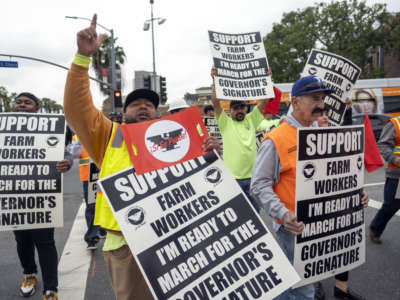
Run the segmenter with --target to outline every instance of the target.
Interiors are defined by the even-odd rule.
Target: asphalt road
[[[64,175],[64,227],[56,229],[55,238],[60,260],[59,270],[60,292],[60,299],[75,300],[85,299],[90,300],[114,299],[100,248],[90,252],[85,249],[86,245],[82,238],[85,227],[84,218],[82,214],[82,188],[79,180],[76,162],[73,169]],[[351,271],[349,283],[350,287],[358,291],[370,300],[400,300],[400,240],[399,236],[400,230],[400,216],[395,216],[389,224],[382,238],[384,243],[380,245],[373,244],[366,238],[367,259],[364,265]],[[22,279],[22,272],[17,255],[13,232],[0,232],[0,300],[10,300],[21,299],[18,292]],[[383,195],[384,168],[366,175],[365,184],[379,183],[378,184],[365,187],[371,198],[376,204],[382,203]],[[333,294],[334,278],[323,280],[323,285],[326,292],[326,299],[334,299]],[[366,227],[368,225],[378,209],[370,207],[365,210]],[[42,299],[41,292],[41,276],[39,276],[38,292],[29,299]],[[264,216],[268,225],[270,221]]]

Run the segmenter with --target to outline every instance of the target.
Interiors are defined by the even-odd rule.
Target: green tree
[[[96,74],[96,77],[102,80],[102,72],[103,68],[111,67],[111,37],[107,37],[109,38],[105,39],[100,48],[97,52],[92,55],[92,66]],[[121,69],[121,68],[125,61],[126,57],[125,53],[122,47],[116,45],[115,43],[117,39],[116,37],[114,40],[114,45],[116,65],[116,69]],[[104,90],[100,89],[104,94],[106,94]]]
[[[43,97],[45,98],[40,99],[40,111],[44,113],[58,113],[62,112],[63,108],[62,105],[59,104],[55,101],[49,98]]]
[[[0,112],[9,112],[13,110],[13,101],[16,95],[16,93],[9,93],[5,87],[0,86]]]
[[[13,92],[9,93],[5,87],[0,86],[0,112],[9,112],[13,111],[14,107],[14,101],[17,94]],[[63,110],[63,106],[59,104],[55,101],[49,98],[43,97],[45,98],[39,99],[39,102],[40,112],[47,113],[61,113]]]
[[[384,44],[385,35],[383,33],[384,24],[388,21],[388,14],[386,10],[386,4],[375,4],[368,7],[364,1],[352,0],[344,0],[327,3],[319,3],[301,10],[293,11],[283,15],[281,22],[273,25],[273,30],[264,37],[264,44],[273,73],[273,77],[276,82],[292,82],[298,79],[311,50],[315,48],[338,54],[350,59],[362,69],[361,77],[366,78],[381,75],[381,72],[371,71],[368,50]],[[399,34],[396,39],[400,39]]]
[[[387,19],[386,23],[383,26],[383,30],[385,43],[384,47],[386,51],[388,51],[391,53],[395,53],[399,54],[400,52],[400,14],[399,12],[391,14],[389,12],[386,18]]]

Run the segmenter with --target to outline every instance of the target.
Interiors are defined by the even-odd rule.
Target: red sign
[[[144,122],[121,125],[122,133],[134,167],[137,174],[141,174],[180,163],[205,154],[202,149],[203,141],[209,136],[199,111],[197,107],[190,107],[172,115],[164,117],[160,119]]]

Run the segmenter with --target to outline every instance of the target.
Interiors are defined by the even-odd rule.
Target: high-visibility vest
[[[108,143],[101,167],[99,177],[100,179],[117,172],[132,166],[132,164],[128,150],[123,139],[122,133],[118,124],[114,122],[113,124],[111,136]],[[121,231],[105,198],[104,193],[98,193],[96,199],[95,212],[94,225],[98,225],[105,229],[115,231]]]
[[[280,174],[280,178],[278,183],[273,188],[274,191],[288,210],[295,212],[295,200],[296,178],[297,141],[297,129],[284,121],[280,126],[271,131],[265,136],[263,140],[267,139],[271,139],[277,151],[279,157],[282,170]],[[281,220],[275,219],[276,222],[281,223]]]
[[[89,170],[90,158],[85,148],[81,145],[81,153],[79,159],[79,167],[80,181],[88,181],[89,177]],[[72,138],[72,139],[74,142],[78,141],[78,138],[75,134]]]
[[[389,120],[393,124],[395,131],[394,147],[393,152],[395,154],[398,156],[400,156],[400,118],[396,117]],[[399,167],[388,162],[386,167],[390,169],[400,169]]]

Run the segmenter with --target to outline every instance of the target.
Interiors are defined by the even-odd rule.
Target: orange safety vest
[[[400,156],[400,119],[398,118],[393,118],[389,120],[393,124],[395,131],[395,137],[394,141],[395,146],[393,152],[395,154],[398,156]],[[400,169],[400,168],[388,162],[386,167],[390,169]]]
[[[81,145],[81,153],[79,159],[79,167],[80,181],[88,181],[89,179],[89,170],[90,158],[85,148]],[[78,141],[78,138],[75,134],[72,138],[73,141]]]
[[[278,183],[273,188],[274,191],[288,210],[295,212],[295,200],[296,178],[297,143],[297,128],[293,127],[284,121],[280,126],[271,131],[264,137],[263,141],[268,138],[271,139],[275,146],[280,162],[282,170],[280,174],[280,178]],[[281,223],[281,220],[275,219],[276,222]]]

